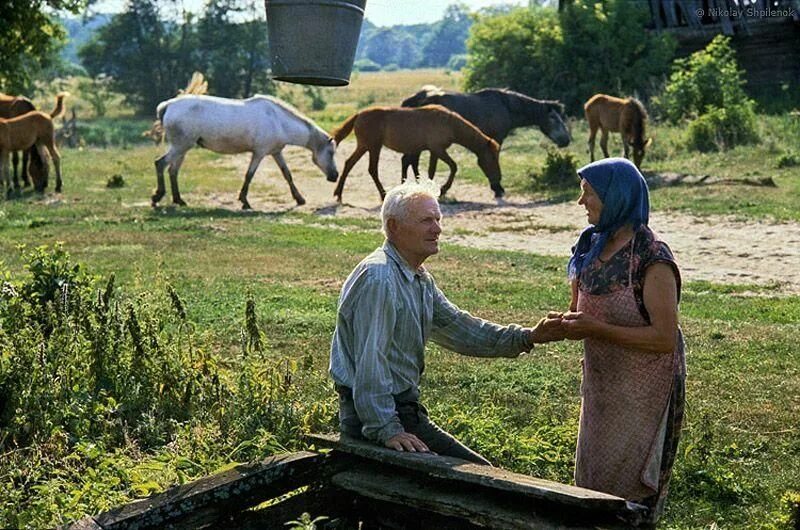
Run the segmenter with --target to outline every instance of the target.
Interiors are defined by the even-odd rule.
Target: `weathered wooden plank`
[[[70,530],[103,530],[102,526],[100,526],[94,518],[90,516],[87,516],[73,523],[67,527],[61,527],[63,528],[67,528]]]
[[[328,459],[326,455],[307,452],[275,456],[256,464],[237,466],[230,470],[203,478],[171,489],[143,500],[119,507],[94,517],[95,521],[105,530],[125,529],[139,529],[168,526],[183,528],[182,519],[190,527],[198,527],[204,521],[209,524],[226,513],[239,511],[310,483],[321,474],[322,467]]]
[[[476,484],[498,490],[517,493],[535,499],[602,512],[617,513],[640,513],[644,508],[628,502],[622,498],[596,491],[545,480],[497,468],[473,464],[460,459],[423,453],[400,452],[383,448],[365,441],[354,439],[346,436],[313,434],[307,438],[317,444],[374,461],[398,466],[416,471],[421,471],[436,477]]]
[[[373,469],[360,469],[336,473],[331,480],[334,485],[366,497],[389,502],[411,508],[405,516],[410,520],[414,520],[413,509],[420,509],[462,519],[476,525],[499,530],[518,530],[535,528],[540,530],[583,529],[596,528],[596,524],[603,524],[604,529],[618,527],[609,516],[592,521],[590,526],[570,520],[570,513],[565,514],[561,517],[537,509],[534,503],[527,503],[517,495],[488,494],[485,490],[464,485],[455,485],[448,481],[420,480],[416,475],[393,472],[382,473]]]
[[[343,528],[340,522],[354,516],[353,508],[355,503],[354,494],[326,484],[326,487],[310,489],[277,503],[263,508],[245,511],[235,515],[224,521],[220,521],[216,526],[240,530],[256,530],[286,528],[286,522],[293,520],[298,520],[305,511],[313,518],[323,516],[329,518],[323,523],[318,524],[318,528],[324,528],[330,524],[334,525],[339,524],[338,528]],[[344,528],[357,528],[357,519],[353,519],[356,523],[344,526]]]

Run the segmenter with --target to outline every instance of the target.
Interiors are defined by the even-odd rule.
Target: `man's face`
[[[439,252],[438,240],[442,231],[441,224],[441,212],[437,201],[430,197],[418,196],[410,199],[407,210],[407,215],[403,218],[389,220],[388,226],[392,242],[412,266],[419,266],[428,257]]]

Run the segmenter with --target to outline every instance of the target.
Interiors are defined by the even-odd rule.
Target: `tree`
[[[423,66],[446,66],[452,56],[466,53],[466,42],[472,22],[468,7],[463,4],[452,4],[447,8],[443,19],[435,24],[431,38],[423,48]]]
[[[0,28],[0,90],[12,93],[31,93],[33,81],[42,69],[51,65],[57,58],[57,51],[63,46],[64,30],[51,16],[48,12],[58,9],[64,9],[76,13],[85,7],[87,0],[3,0],[2,13],[2,22]]]
[[[674,40],[667,34],[650,34],[644,28],[648,15],[645,5],[625,0],[607,0],[601,3],[594,0],[574,0],[565,4],[560,13],[556,9],[536,7],[518,9],[496,16],[481,16],[472,28],[467,45],[470,53],[467,65],[465,83],[469,90],[489,86],[505,86],[537,97],[559,99],[574,113],[580,112],[583,103],[594,93],[605,92],[622,95],[644,90],[653,85],[651,81],[666,74],[675,48]]]
[[[153,114],[159,102],[176,94],[179,88],[183,86],[197,68],[194,51],[196,46],[191,14],[185,13],[182,25],[162,22],[156,0],[130,0],[127,11],[113,17],[109,24],[101,28],[90,42],[79,50],[78,54],[84,65],[92,76],[103,74],[111,77],[113,89],[126,95],[126,100],[144,114]]]

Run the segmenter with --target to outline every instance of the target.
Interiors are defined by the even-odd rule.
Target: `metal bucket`
[[[275,79],[296,83],[329,86],[348,86],[362,24],[366,0],[265,0],[272,74]]]

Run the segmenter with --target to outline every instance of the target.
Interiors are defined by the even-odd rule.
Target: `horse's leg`
[[[382,201],[385,197],[385,191],[379,180],[378,170],[380,153],[382,145],[379,145],[375,148],[369,150],[369,172],[378,190]]]
[[[412,170],[416,178],[420,177],[419,176],[419,163],[421,152],[418,152],[411,155],[410,161]]]
[[[55,192],[59,193],[62,189],[61,159],[59,151],[57,149],[53,140],[48,139],[48,140],[44,145],[49,153],[51,158],[52,159],[56,174],[56,181]],[[40,148],[40,154],[42,153],[42,149]],[[43,156],[41,160],[45,160]]]
[[[19,155],[17,151],[12,152],[13,177],[13,184],[15,189],[19,189],[20,185],[20,181],[18,178],[18,173]]]
[[[411,160],[412,154],[403,154],[401,158],[401,183],[405,182],[407,178],[407,171],[411,165]]]
[[[457,166],[453,159],[449,156],[445,150],[442,150],[437,152],[435,156],[442,159],[450,168],[450,173],[447,180],[440,190],[440,197],[444,197],[452,185],[457,170]],[[432,160],[433,160],[434,154],[433,150],[431,153]]]
[[[345,181],[349,173],[358,161],[368,150],[361,144],[357,144],[356,149],[346,161],[344,168],[339,178],[339,181],[334,191],[334,196],[337,198],[338,202],[342,202],[342,194]]]
[[[438,162],[439,158],[432,150],[430,153],[430,158],[428,172],[428,176],[430,180],[433,180],[435,175]]]
[[[588,141],[589,148],[590,154],[590,161],[594,163],[595,157],[594,159],[595,145],[595,140],[597,131],[597,127],[590,123],[590,133]]]
[[[624,136],[621,136],[623,145],[623,154],[624,158],[629,159],[629,145],[626,140]]]
[[[609,134],[607,129],[603,128],[602,127],[600,145],[603,152],[605,158],[609,158],[609,155],[607,147]]]
[[[272,155],[275,161],[282,173],[285,179],[289,185],[292,196],[298,205],[304,205],[306,201],[293,182],[293,179],[290,171],[281,152]]]
[[[171,191],[173,199],[172,203],[181,206],[187,206],[180,196],[178,181],[178,174],[185,156],[185,151],[170,161],[168,172],[170,180]]]
[[[244,182],[239,194],[238,199],[242,204],[242,209],[247,210],[252,209],[247,199],[248,192],[250,184],[261,161],[265,155],[254,151],[252,154],[250,163],[246,172]]]
[[[9,165],[10,161],[10,153],[6,150],[0,150],[0,179],[6,188],[5,195],[6,199],[11,198],[12,190],[12,183]]]
[[[154,208],[165,194],[165,189],[164,170],[169,164],[167,160],[169,152],[163,155],[155,161],[155,165],[157,176],[157,188],[151,197],[151,204]]]
[[[30,154],[30,150],[24,150],[22,156],[21,179],[22,177],[23,186],[26,187],[32,185],[32,178],[29,178]]]

